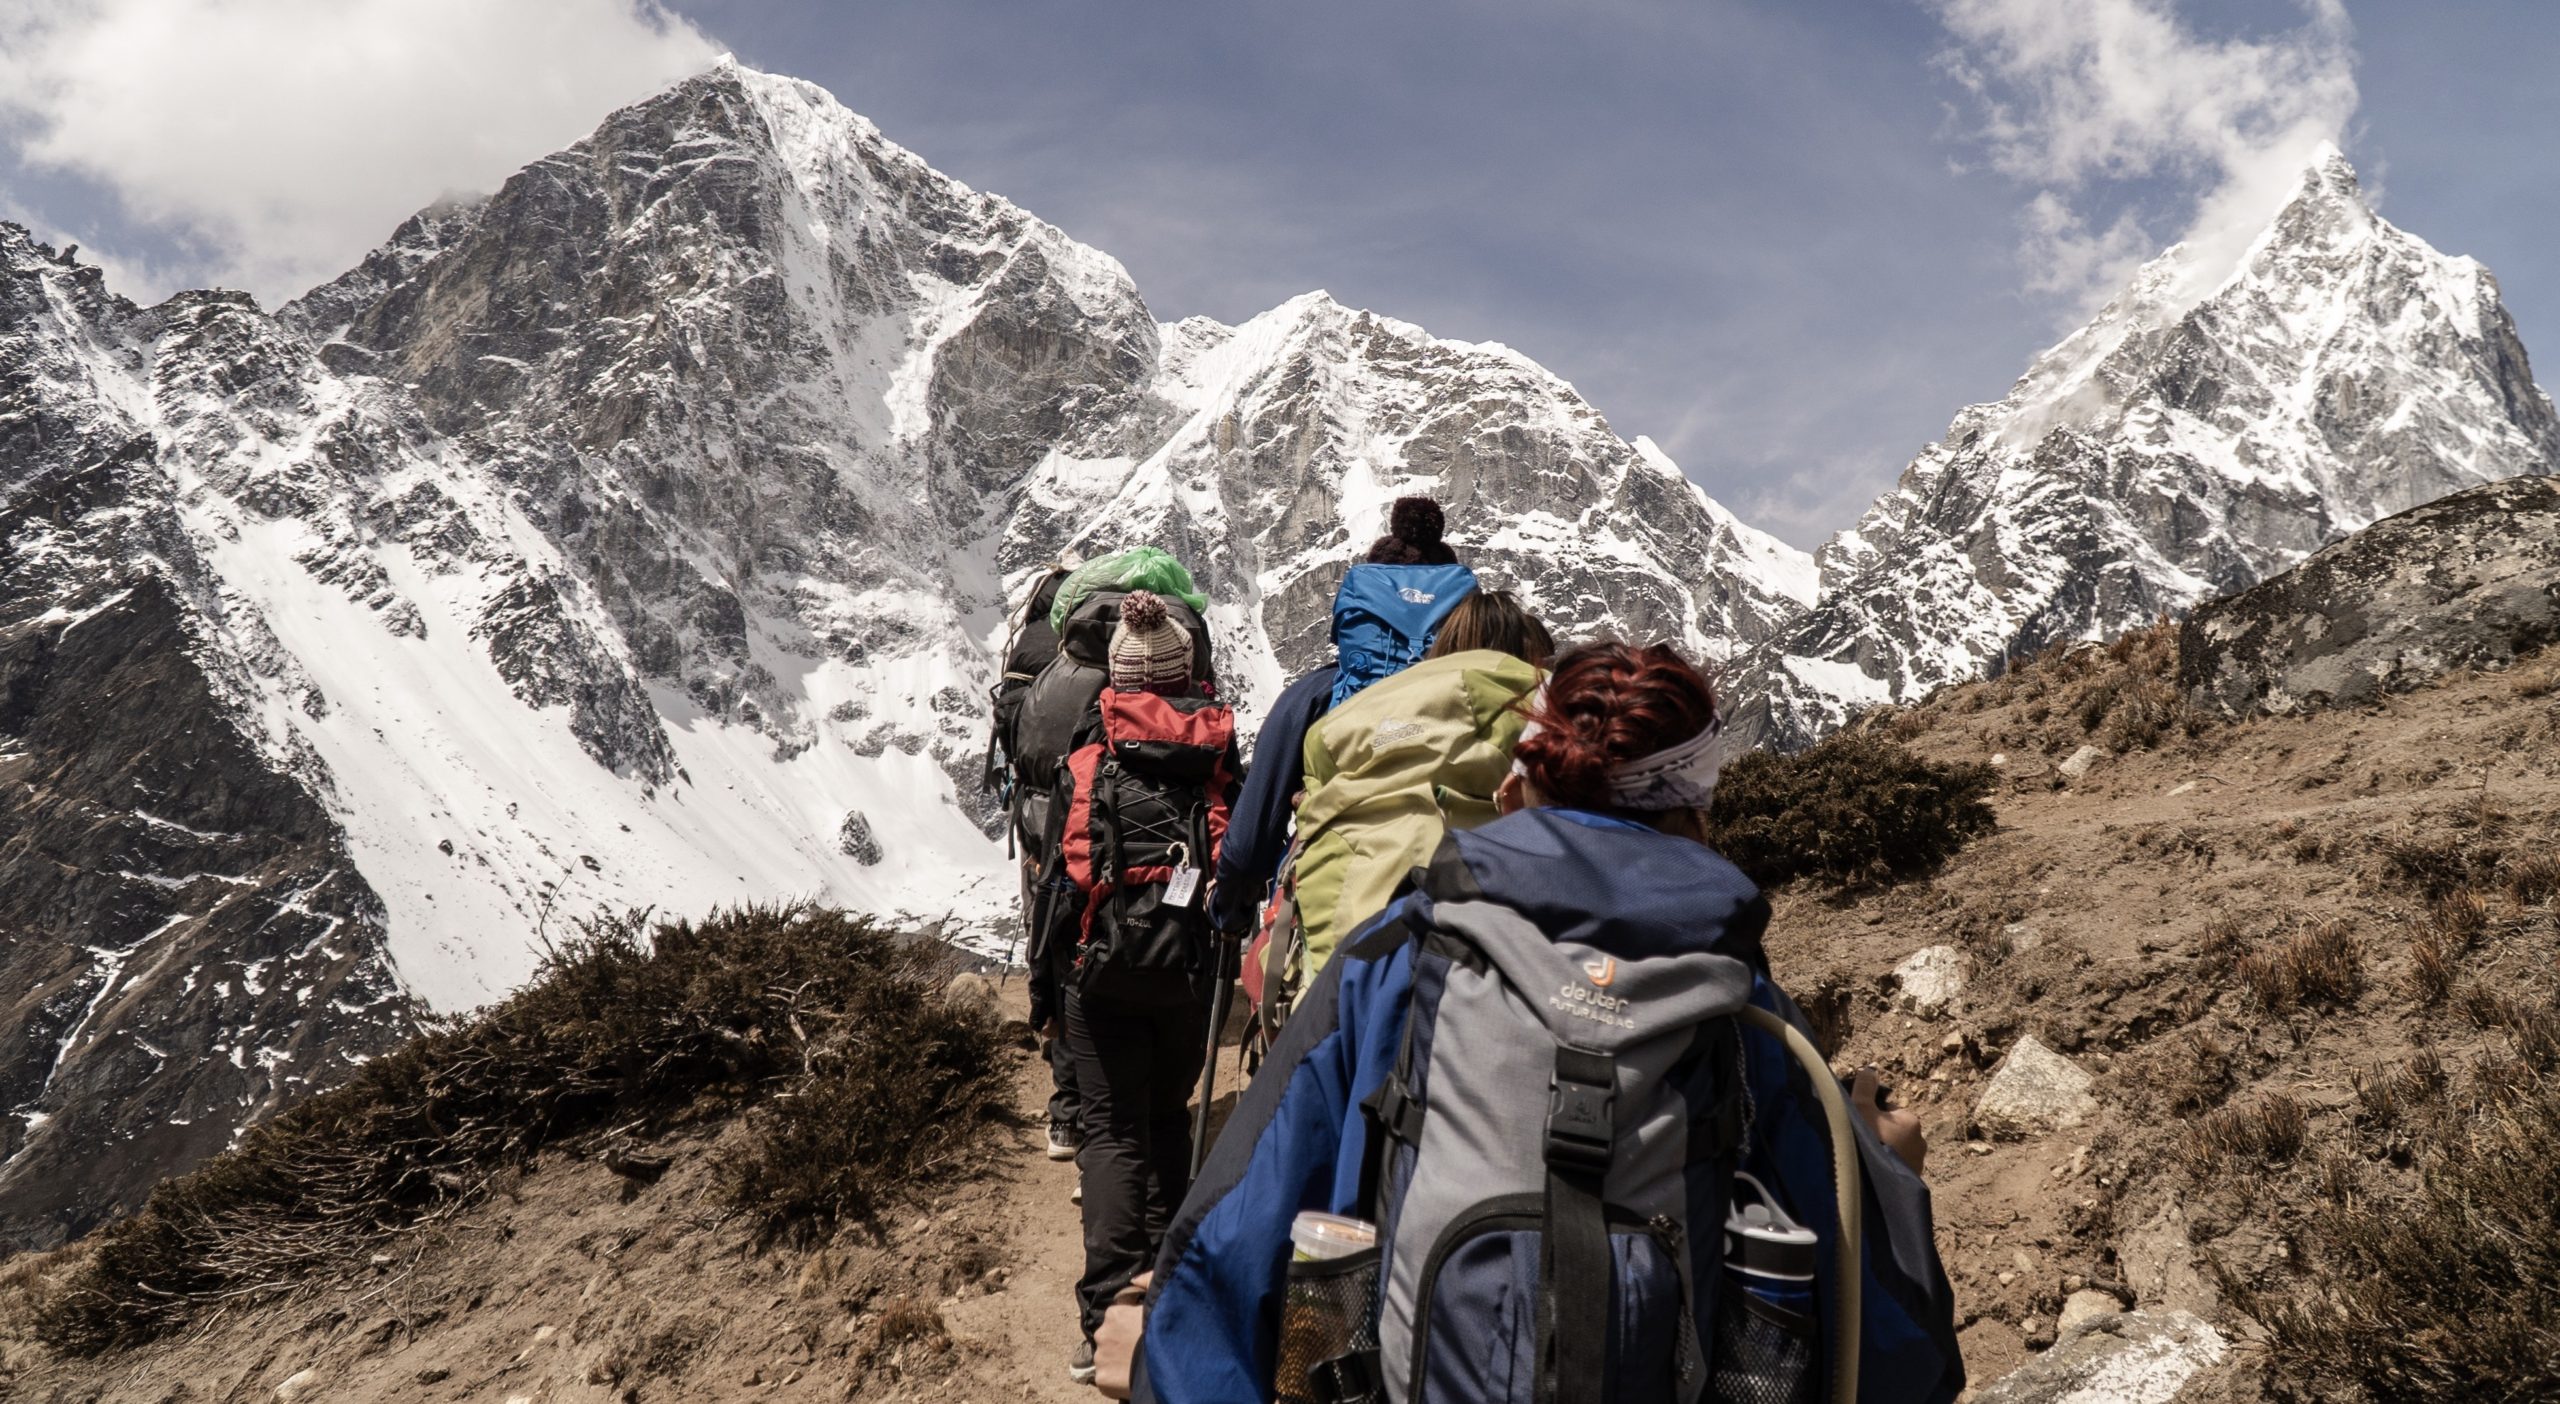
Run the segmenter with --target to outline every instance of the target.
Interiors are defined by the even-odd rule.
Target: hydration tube
[[[1837,1078],[1820,1052],[1796,1026],[1755,1005],[1745,1004],[1738,1013],[1744,1022],[1778,1039],[1804,1068],[1822,1105],[1829,1125],[1837,1205],[1838,1232],[1835,1240],[1838,1313],[1832,1395],[1833,1404],[1857,1404],[1862,1300],[1862,1171],[1849,1107]]]

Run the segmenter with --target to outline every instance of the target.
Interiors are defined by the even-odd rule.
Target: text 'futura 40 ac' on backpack
[[[1166,1236],[1147,1319],[1138,1397],[1172,1404],[1279,1399],[1294,1404],[1723,1404],[1944,1404],[1963,1388],[1950,1291],[1935,1251],[1926,1186],[1857,1119],[1758,952],[1769,908],[1749,880],[1705,846],[1608,816],[1533,808],[1448,836],[1405,894],[1352,936],[1311,985]],[[1374,1223],[1369,1254],[1309,1262],[1288,1247],[1292,1222],[1309,1210]],[[1310,1325],[1338,1327],[1323,1350],[1302,1345]]]

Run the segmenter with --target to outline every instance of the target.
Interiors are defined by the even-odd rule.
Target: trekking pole
[[[1207,1151],[1209,1119],[1214,1086],[1218,1047],[1231,1006],[1236,973],[1230,957],[1240,957],[1241,941],[1237,934],[1222,932],[1216,934],[1213,961],[1215,977],[1198,1105],[1195,1109],[1190,1167],[1192,1178],[1198,1176]]]

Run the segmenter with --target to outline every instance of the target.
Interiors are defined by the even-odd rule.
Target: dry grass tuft
[[[2308,1124],[2308,1113],[2299,1101],[2283,1092],[2268,1092],[2245,1106],[2224,1108],[2206,1115],[2189,1127],[2181,1148],[2182,1159],[2199,1175],[2292,1160],[2301,1151]]]
[[[2217,1277],[2236,1308],[2266,1327],[2271,1367],[2298,1398],[2391,1400],[2518,1400],[2560,1397],[2560,1227],[2560,1087],[2527,1073],[2505,1081],[2480,1114],[2447,1122],[2452,1129],[2422,1157],[2414,1196],[2375,1199],[2350,1193],[2315,1205],[2293,1236],[2302,1270],[2281,1288],[2263,1290],[2217,1265]]]
[[[2345,919],[2331,919],[2297,932],[2277,946],[2250,951],[2238,960],[2233,971],[2257,1007],[2278,1016],[2306,1003],[2351,1004],[2364,988],[2364,960]]]

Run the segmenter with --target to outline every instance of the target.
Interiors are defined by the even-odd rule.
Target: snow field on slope
[[[372,610],[313,578],[292,558],[315,539],[299,521],[246,521],[233,536],[204,530],[205,549],[227,583],[252,603],[329,703],[318,720],[273,696],[267,718],[308,740],[330,771],[329,808],[345,827],[360,871],[386,905],[390,955],[407,989],[440,1011],[472,1007],[508,993],[537,966],[536,924],[554,941],[582,916],[637,906],[690,918],[724,904],[802,897],[873,912],[994,922],[1014,892],[1003,856],[949,803],[950,783],[929,757],[892,750],[861,758],[839,734],[784,762],[763,733],[713,722],[678,694],[652,689],[684,774],[660,790],[605,770],[578,745],[566,708],[531,709],[515,696],[469,628],[471,579],[425,571],[402,546],[383,546],[377,558],[395,586],[429,617],[425,639],[391,635]],[[914,660],[869,671],[873,698],[926,698],[952,681],[938,663]],[[836,831],[849,808],[864,812],[889,855],[868,870],[836,852]]]

